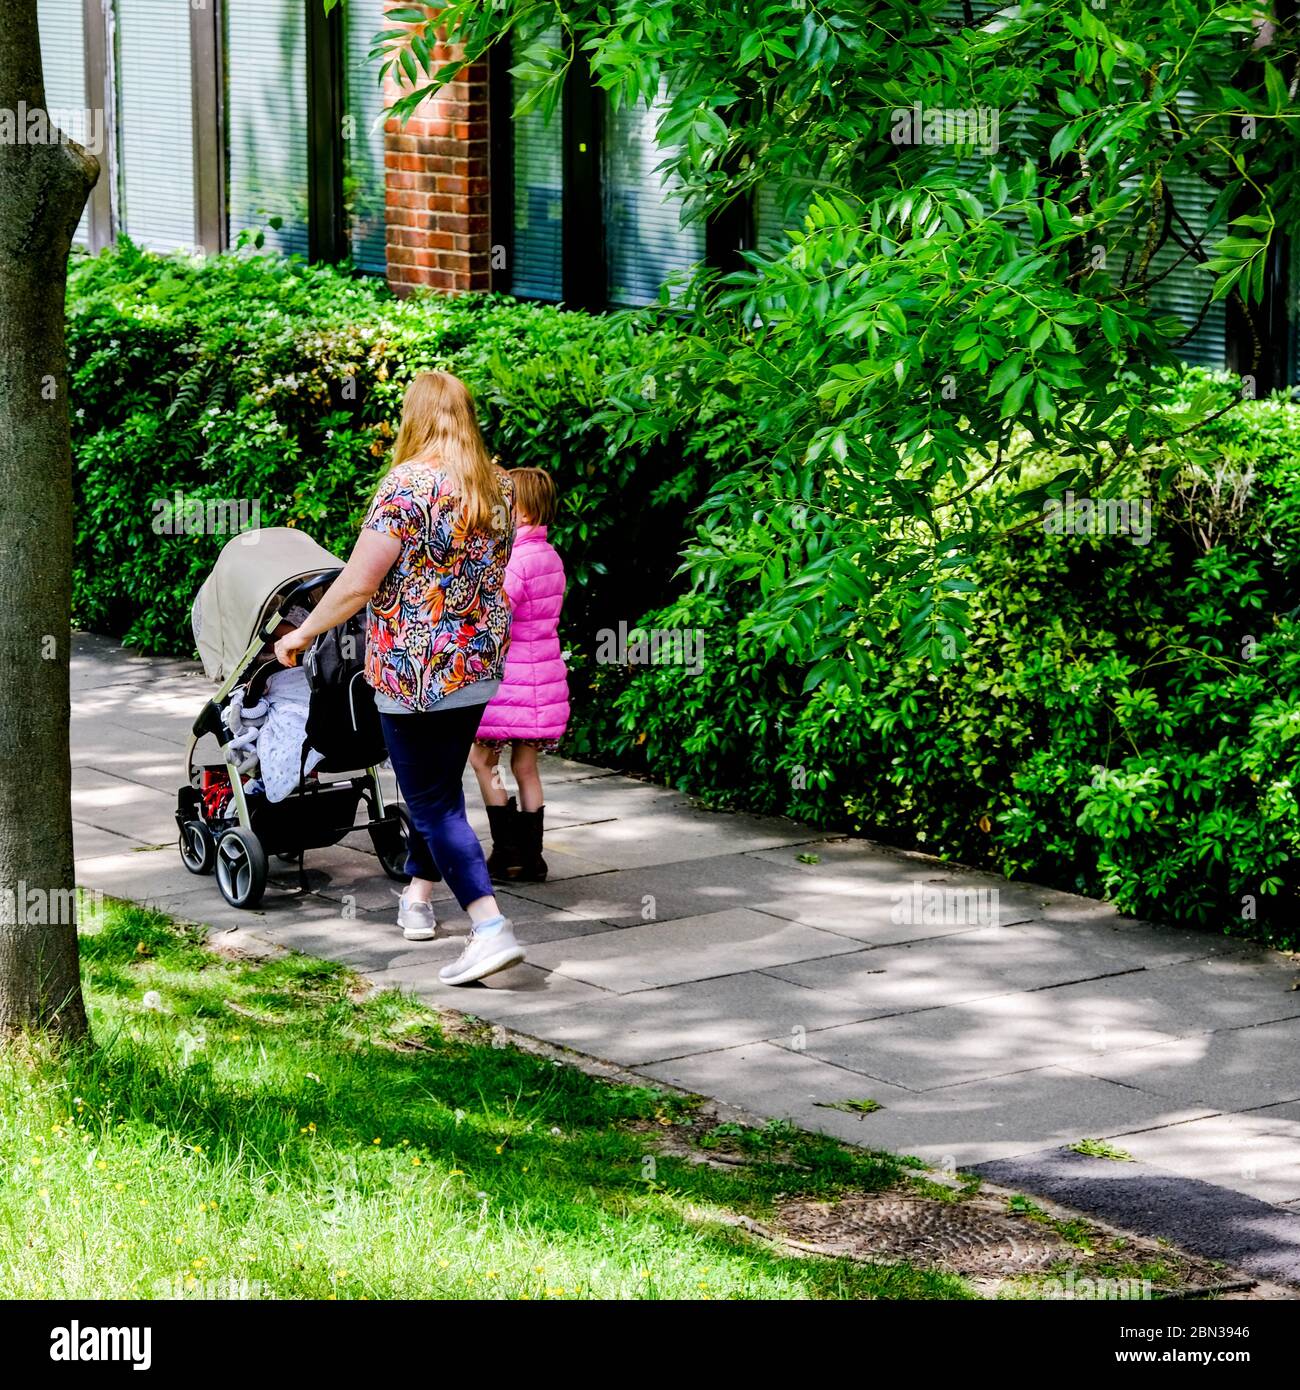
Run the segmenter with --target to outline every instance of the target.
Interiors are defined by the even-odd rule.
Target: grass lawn
[[[730,1170],[659,1154],[656,1142],[669,1126],[689,1118],[691,1101],[649,1088],[617,1084],[492,1041],[488,1028],[445,1029],[433,1012],[393,992],[366,997],[358,979],[338,965],[302,956],[262,961],[225,958],[161,915],[110,903],[95,931],[82,935],[83,973],[97,1046],[59,1060],[37,1051],[0,1060],[0,1298],[123,1298],[229,1296],[294,1299],[521,1298],[964,1298],[973,1292],[960,1278],[938,1271],[791,1254],[729,1223],[738,1215],[762,1220],[778,1198],[879,1190],[907,1180],[904,1164],[889,1155],[847,1152],[832,1141],[775,1128],[752,1162]]]

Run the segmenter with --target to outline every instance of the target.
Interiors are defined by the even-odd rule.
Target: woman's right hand
[[[292,668],[298,665],[299,657],[310,646],[313,639],[312,635],[303,635],[303,628],[300,627],[282,637],[276,642],[274,650],[276,659],[284,666]]]

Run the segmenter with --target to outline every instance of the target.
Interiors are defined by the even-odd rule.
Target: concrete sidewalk
[[[311,892],[299,894],[295,870],[284,870],[256,913],[228,909],[212,880],[189,876],[177,855],[173,814],[187,730],[211,688],[192,664],[135,658],[102,638],[80,637],[73,666],[74,813],[79,882],[248,939],[341,960],[386,985],[747,1109],[864,1145],[915,1154],[938,1166],[971,1168],[1276,1279],[1300,1283],[1300,1002],[1294,961],[1217,936],[1121,919],[1105,904],[959,869],[862,841],[826,836],[785,820],[698,811],[682,795],[565,759],[546,759],[549,881],[499,895],[528,951],[528,963],[474,988],[447,989],[436,970],[459,952],[464,921],[447,894],[448,935],[428,944],[405,943],[393,925],[395,886],[382,876],[364,832],[307,858]],[[1078,1157],[1067,1148],[1081,1139],[1105,1139],[1136,1161]],[[470,816],[482,836],[488,827],[469,777]],[[835,1106],[863,1099],[883,1107],[868,1115]]]

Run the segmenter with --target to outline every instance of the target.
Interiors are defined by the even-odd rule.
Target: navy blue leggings
[[[482,848],[467,819],[462,779],[474,739],[486,705],[473,705],[438,711],[380,716],[389,756],[413,826],[405,872],[413,876],[435,881],[440,873],[462,907],[494,892]]]

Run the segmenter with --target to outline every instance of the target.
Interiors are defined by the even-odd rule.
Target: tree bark
[[[99,171],[93,156],[57,135],[30,143],[30,112],[45,110],[36,0],[3,0],[0,4],[0,121],[9,116],[8,138],[0,138],[0,1037],[37,1030],[75,1041],[88,1031],[79,980],[76,927],[68,910],[74,881],[70,800],[69,685],[72,524],[71,452],[64,315],[68,255],[74,230]]]

